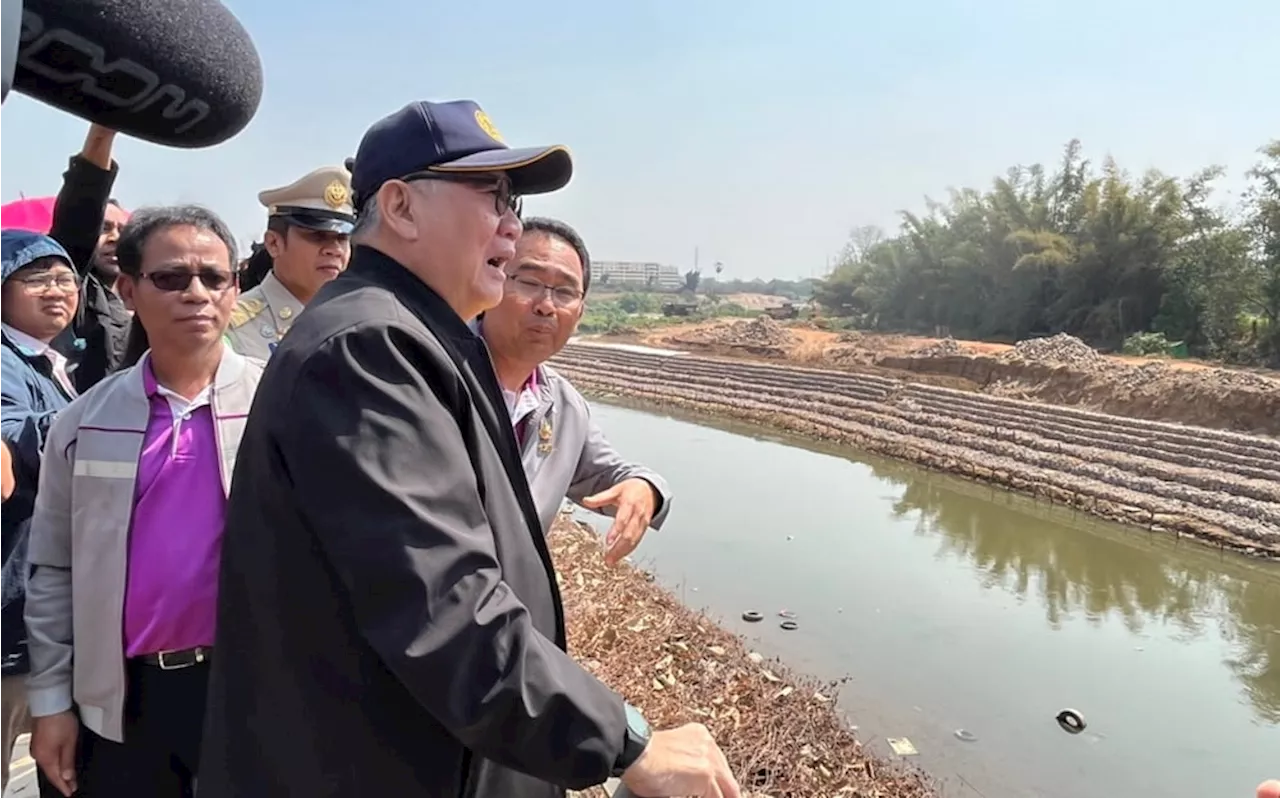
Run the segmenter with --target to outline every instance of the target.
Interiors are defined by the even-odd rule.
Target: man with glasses
[[[355,221],[350,188],[350,173],[342,165],[319,168],[286,187],[262,191],[258,198],[268,211],[268,222],[263,244],[266,254],[271,260],[271,269],[261,283],[243,294],[232,313],[227,338],[232,347],[241,354],[265,360],[321,286],[341,273],[346,267],[350,252],[349,237]]]
[[[549,553],[493,364],[468,322],[502,300],[520,232],[519,195],[556,191],[569,181],[573,163],[563,146],[509,149],[488,117],[474,102],[413,103],[370,127],[355,155],[356,245],[348,271],[323,289],[272,355],[243,438],[223,555],[217,649],[236,654],[214,659],[200,798],[262,795],[283,789],[313,798],[388,795],[548,798],[619,776],[641,795],[740,795],[723,756],[702,725],[650,734],[642,716],[566,654],[564,614]]]
[[[1,233],[3,256],[0,347],[0,426],[6,458],[6,477],[12,477],[12,491],[6,493],[0,518],[3,537],[3,614],[0,624],[3,640],[3,715],[3,740],[0,746],[0,788],[9,781],[9,761],[16,737],[27,730],[28,720],[25,680],[29,665],[23,617],[27,569],[28,533],[35,500],[37,478],[48,432],[56,415],[69,404],[75,393],[67,373],[67,359],[50,345],[75,319],[79,298],[79,280],[65,249],[50,237],[26,231],[6,230]]]
[[[487,344],[514,429],[543,530],[548,531],[565,496],[582,506],[612,515],[615,520],[606,536],[606,560],[614,564],[633,551],[648,528],[660,528],[670,508],[670,493],[664,480],[652,471],[624,460],[606,439],[592,418],[588,403],[562,376],[544,365],[572,336],[585,309],[585,297],[590,285],[590,260],[584,241],[568,224],[552,219],[534,218],[525,220],[514,258],[505,266],[508,277],[504,299],[476,322]]]
[[[27,694],[34,723],[30,752],[52,786],[64,795],[180,797],[193,794],[214,635],[219,563],[227,494],[239,441],[262,367],[225,346],[222,338],[237,297],[234,236],[220,218],[200,207],[139,209],[122,232],[116,246],[120,297],[135,312],[131,345],[140,340],[146,351],[136,365],[113,373],[61,413],[49,432],[30,535],[31,572],[26,609],[31,665]]]

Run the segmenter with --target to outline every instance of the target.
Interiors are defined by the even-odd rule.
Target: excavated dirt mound
[[[828,439],[1064,503],[1105,518],[1186,535],[1262,557],[1280,557],[1280,439],[1113,416],[865,374],[696,356],[669,357],[570,345],[553,364],[583,391],[626,396],[652,403],[746,420],[822,439]],[[1066,367],[1028,364],[1028,368],[1062,369]]]
[[[1105,357],[1079,339],[1064,333],[1049,337],[1029,339],[1018,342],[1013,348],[1000,355],[999,359],[1004,361],[1019,360],[1034,362],[1064,364],[1096,364],[1104,361]]]
[[[656,728],[667,728],[690,722],[703,723],[718,741],[745,794],[758,798],[828,798],[832,796],[896,798],[927,798],[936,794],[929,779],[917,771],[881,760],[869,754],[834,710],[836,688],[791,674],[783,665],[749,652],[742,639],[724,630],[712,620],[686,607],[642,572],[630,566],[606,567],[598,536],[591,528],[560,516],[549,538],[565,605],[571,653],[579,662],[641,709]]]
[[[1097,410],[1111,414],[1261,434],[1280,436],[1280,374],[1208,367],[1183,361],[1139,361],[1100,354],[1078,339],[1064,334],[1022,341],[1013,346],[978,342],[929,339],[851,330],[833,333],[786,327],[767,319],[752,322],[768,331],[763,334],[738,333],[734,323],[700,327],[659,329],[640,336],[640,343],[734,357],[757,358],[900,378],[997,395]]]
[[[1176,369],[1157,361],[1133,366],[1095,354],[1091,357],[1069,347],[1039,359],[1003,354],[996,356],[959,354],[947,355],[881,355],[860,359],[856,355],[828,356],[833,364],[848,367],[868,365],[892,372],[909,372],[927,379],[961,379],[977,390],[996,395],[1094,409],[1117,415],[1276,436],[1280,436],[1280,382],[1257,374],[1225,369]]]
[[[784,357],[798,342],[797,337],[786,328],[768,316],[758,316],[748,320],[737,320],[677,333],[670,337],[672,341],[692,347],[717,350],[728,350],[735,349],[766,357]]]
[[[941,357],[961,354],[965,351],[958,342],[951,338],[946,338],[933,343],[913,350],[912,355],[918,357]]]

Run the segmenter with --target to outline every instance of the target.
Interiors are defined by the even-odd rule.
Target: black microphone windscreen
[[[175,147],[196,148],[219,144],[242,130],[256,113],[262,94],[262,65],[251,39],[235,17],[217,0],[26,0],[13,90],[132,137]]]

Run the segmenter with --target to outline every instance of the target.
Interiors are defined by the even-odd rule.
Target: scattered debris
[[[1057,714],[1056,721],[1063,730],[1071,734],[1078,734],[1085,730],[1087,725],[1081,714],[1072,709],[1065,709]]]
[[[937,794],[932,779],[904,763],[892,764],[865,750],[835,709],[836,686],[799,678],[775,662],[764,668],[764,658],[749,651],[740,639],[679,602],[674,595],[642,577],[632,566],[610,567],[603,563],[598,535],[591,528],[562,517],[553,528],[549,542],[561,580],[572,654],[595,674],[641,709],[656,729],[697,721],[707,726],[720,744],[745,794],[800,797],[929,798]]]
[[[911,756],[918,755],[918,751],[914,745],[908,738],[903,737],[901,738],[888,738],[886,740],[894,754],[901,756]]]
[[[778,611],[778,616],[783,618],[790,619],[794,619],[798,616],[795,612],[785,609]]]

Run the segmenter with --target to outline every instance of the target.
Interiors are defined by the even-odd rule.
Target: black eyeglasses
[[[528,300],[538,302],[549,293],[555,306],[564,309],[573,308],[584,298],[582,292],[570,286],[551,286],[526,276],[516,275],[509,275],[508,280],[508,286],[516,295]]]
[[[432,180],[467,185],[494,196],[496,211],[500,217],[510,210],[520,219],[522,215],[522,197],[514,192],[509,178],[505,176],[498,177],[473,175],[457,173],[425,171],[413,173],[400,179],[409,182],[424,180]]]
[[[232,272],[208,268],[195,271],[179,269],[167,270],[158,270],[142,274],[139,278],[149,280],[157,289],[167,292],[182,292],[188,290],[193,278],[198,278],[202,285],[211,292],[222,292],[237,282],[238,275]]]

